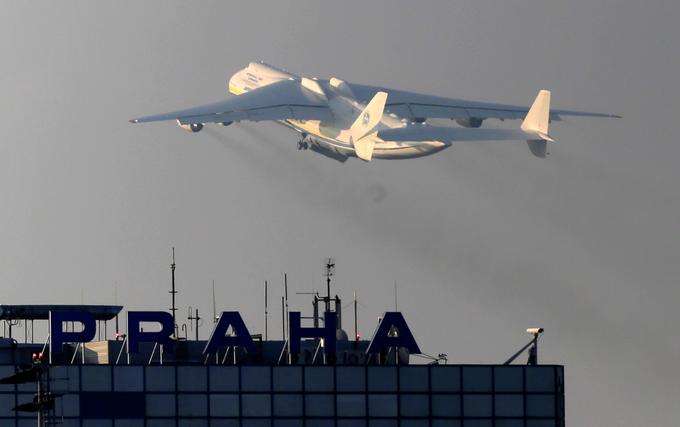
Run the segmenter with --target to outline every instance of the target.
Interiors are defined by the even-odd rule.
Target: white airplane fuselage
[[[357,102],[348,85],[342,81],[333,77],[324,89],[313,79],[301,78],[302,85],[326,98],[334,116],[334,121],[305,120],[284,120],[279,122],[303,135],[304,142],[311,145],[311,148],[323,154],[345,157],[356,157],[354,146],[350,138],[350,127],[367,105]],[[440,141],[384,141],[376,135],[379,130],[405,127],[408,123],[394,114],[384,113],[374,132],[367,136],[375,141],[373,158],[394,159],[402,159],[426,156],[442,150],[450,145]],[[228,89],[230,93],[236,95],[283,80],[300,79],[300,77],[261,63],[251,63],[248,67],[237,72],[230,78]]]

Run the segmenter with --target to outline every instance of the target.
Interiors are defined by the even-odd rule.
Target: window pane
[[[335,427],[335,420],[333,419],[308,419],[305,423],[306,427]]]
[[[369,427],[398,427],[398,421],[395,419],[370,419],[369,422]]]
[[[147,416],[175,416],[175,394],[146,394],[146,412]]]
[[[327,394],[311,395],[305,395],[305,410],[307,416],[334,416],[334,402],[335,400],[333,395]]]
[[[492,427],[492,421],[490,420],[465,420],[464,423],[464,427]]]
[[[424,366],[408,366],[399,368],[400,382],[400,391],[428,391],[428,367]]]
[[[83,391],[111,391],[111,367],[102,365],[98,366],[82,366],[81,371],[82,379],[81,377]]]
[[[240,423],[238,419],[224,419],[222,420],[211,420],[210,425],[210,427],[241,427]],[[168,426],[171,427],[175,427],[173,426]]]
[[[521,419],[497,419],[495,423],[495,427],[524,427],[524,419],[520,418]]]
[[[273,371],[274,391],[302,391],[302,367],[274,367]]]
[[[495,416],[524,416],[524,406],[523,395],[519,394],[514,395],[495,395]]]
[[[85,419],[84,419],[83,418],[82,423],[83,427],[112,427],[112,421],[110,420]]]
[[[554,377],[554,367],[549,367],[531,366],[526,368],[526,385],[527,391],[548,392],[552,392],[555,390]]]
[[[338,420],[338,427],[366,427],[366,421],[364,420]]]
[[[142,419],[117,419],[119,420],[114,420],[114,427],[144,427],[144,420]]]
[[[178,427],[208,427],[207,422],[207,420],[201,419],[179,419],[178,422]]]
[[[239,416],[239,398],[237,394],[210,394],[210,410],[212,416]]]
[[[334,371],[332,367],[305,367],[305,389],[308,391],[333,391],[334,385],[333,377],[334,375]]]
[[[207,388],[207,368],[203,366],[179,366],[177,369],[177,375],[178,391],[205,391]]]
[[[429,422],[426,420],[410,419],[406,419],[401,421],[401,426],[404,427],[429,427]]]
[[[146,423],[146,427],[175,427],[175,421],[174,419],[170,420],[160,419],[147,419]]]
[[[540,420],[527,420],[527,427],[555,427],[555,421],[551,419],[543,420],[538,419]]]
[[[143,367],[137,366],[114,366],[114,391],[143,391]]]
[[[207,395],[203,394],[178,394],[178,412],[180,416],[207,416]]]
[[[6,365],[0,365],[0,378],[4,378],[14,374],[16,372],[14,366]],[[0,392],[14,392],[14,385],[10,384],[0,384]]]
[[[523,366],[505,366],[503,367],[494,367],[495,383],[495,391],[508,392],[523,392]]]
[[[527,403],[527,416],[535,416],[539,417],[543,416],[548,417],[553,417],[555,414],[555,399],[554,395],[551,394],[547,395],[526,395]]]
[[[296,394],[274,394],[274,416],[302,416],[302,405],[303,407],[302,395]]]
[[[356,416],[365,416],[365,408],[366,402],[365,395],[361,394],[339,394],[337,397],[337,409],[339,417]]]
[[[242,413],[244,417],[261,416],[271,416],[271,397],[267,394],[242,394]]]
[[[463,367],[463,391],[472,391],[483,392],[492,390],[491,371],[491,367],[468,367]]]
[[[12,409],[16,406],[15,398],[15,394],[0,394],[0,416],[10,417],[14,417],[15,413]],[[22,401],[18,403],[23,403]]]
[[[209,370],[210,390],[213,391],[228,391],[239,392],[239,368],[235,366],[210,366]]]
[[[460,368],[452,366],[433,366],[430,371],[431,377],[431,389],[434,391],[460,391]]]
[[[461,411],[460,400],[460,395],[431,395],[432,403],[432,411],[434,416],[446,416],[455,417],[460,416]]]
[[[463,395],[463,408],[465,417],[476,416],[491,416],[492,410],[492,404],[491,395]]]
[[[365,367],[337,367],[337,391],[350,391],[361,392],[365,391],[366,378],[365,377]]]
[[[405,394],[400,396],[400,408],[402,416],[419,417],[424,417],[429,415],[428,395],[424,394]]]
[[[274,422],[273,427],[300,427],[304,425],[304,421],[301,419],[275,419]]]
[[[146,391],[175,391],[175,368],[171,366],[150,366],[146,368]]]
[[[256,419],[252,420],[243,420],[242,422],[242,426],[245,427],[271,427],[271,420],[267,419]]]
[[[67,416],[80,416],[79,399],[79,394],[67,394],[60,397],[63,408],[63,413],[60,415]],[[54,406],[59,408],[59,402]]]
[[[395,367],[386,367],[372,366],[367,368],[368,374],[368,391],[390,391],[397,392],[397,371]]]
[[[368,396],[369,412],[369,417],[380,417],[378,416],[396,417],[398,405],[397,399],[397,395],[393,394],[372,394]]]
[[[271,391],[271,386],[270,367],[266,366],[245,366],[241,368],[241,386],[243,391]]]
[[[450,420],[444,419],[442,420],[433,420],[432,423],[432,427],[461,427],[462,423],[460,420],[452,419]]]

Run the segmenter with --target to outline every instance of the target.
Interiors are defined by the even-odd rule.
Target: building
[[[176,341],[172,352],[165,351],[161,360],[162,344],[141,341],[138,351],[131,353],[127,338],[66,343],[58,355],[47,355],[50,345],[17,342],[8,338],[0,340],[0,378],[24,378],[17,384],[0,384],[0,426],[35,426],[39,413],[14,410],[21,405],[35,401],[40,383],[40,398],[44,406],[44,426],[53,423],[66,427],[327,427],[445,427],[485,427],[489,426],[524,427],[564,427],[564,371],[561,365],[491,365],[413,364],[404,348],[382,348],[369,354],[372,341],[349,341],[339,332],[333,355],[323,350],[331,344],[318,338],[300,339],[300,353],[289,354],[290,341],[271,341],[255,335],[255,351],[248,352],[239,346],[227,346],[214,353],[206,353],[207,343],[203,341]],[[32,312],[8,311],[12,307],[0,305],[0,320],[24,316],[24,322],[44,319],[52,313],[61,312],[64,306],[45,306]],[[93,306],[70,306],[72,312],[98,312]],[[93,317],[105,323],[115,317],[108,314]],[[49,326],[52,336],[64,323]],[[387,325],[390,337],[395,337],[394,326]],[[37,367],[41,375],[32,376]]]

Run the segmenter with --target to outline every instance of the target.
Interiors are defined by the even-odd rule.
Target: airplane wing
[[[415,120],[420,120],[430,118],[445,118],[465,120],[494,118],[501,119],[524,119],[530,107],[502,104],[490,103],[435,96],[374,86],[357,84],[350,84],[351,90],[360,102],[367,103],[378,91],[388,92],[388,101],[385,108],[386,112],[395,114],[400,117]],[[617,115],[606,113],[574,111],[570,110],[550,110],[550,120],[559,121],[564,116],[608,117],[621,118]],[[475,125],[470,127],[478,127],[482,121]]]
[[[306,89],[301,85],[299,80],[284,80],[215,103],[177,111],[155,115],[146,116],[129,120],[134,123],[175,120],[184,125],[211,123],[227,123],[237,121],[254,121],[291,119],[304,120],[331,120],[333,116],[324,99],[316,93]]]

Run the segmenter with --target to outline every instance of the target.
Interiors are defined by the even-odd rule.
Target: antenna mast
[[[172,305],[171,310],[173,321],[173,339],[177,338],[176,330],[177,332],[176,315],[176,303],[175,301],[177,292],[175,286],[175,270],[176,266],[175,261],[175,249],[173,246],[172,251],[172,262],[170,266],[171,270],[171,291],[170,291],[172,298]]]
[[[326,276],[327,292],[325,303],[325,312],[330,312],[330,308],[331,294],[330,290],[331,278],[335,273],[335,260],[332,258],[328,258],[326,262],[324,275]]]

